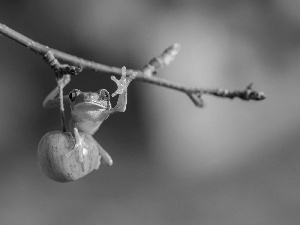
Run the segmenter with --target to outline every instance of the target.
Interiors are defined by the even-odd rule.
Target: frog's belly
[[[100,125],[101,125],[101,122],[97,121],[93,122],[95,121],[80,121],[76,123],[76,127],[77,127],[79,131],[87,133],[92,135],[98,130]]]

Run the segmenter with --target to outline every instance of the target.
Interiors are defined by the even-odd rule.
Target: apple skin
[[[53,180],[59,182],[68,182],[76,180],[99,168],[101,156],[99,155],[98,144],[96,140],[90,135],[85,133],[79,132],[80,135],[83,139],[84,157],[82,162],[79,161],[78,154],[76,150],[72,152],[74,148],[75,144],[75,140],[72,136],[70,132],[53,131],[45,134],[42,138],[39,144],[38,149],[38,163],[44,174]],[[70,152],[72,154],[66,154]]]

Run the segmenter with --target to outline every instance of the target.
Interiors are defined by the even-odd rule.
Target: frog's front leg
[[[43,102],[43,107],[46,108],[50,108],[56,106],[59,101],[59,97],[58,99],[59,93],[59,87],[57,87],[49,93]],[[62,88],[64,88],[71,80],[70,75],[64,75],[61,81]]]
[[[127,100],[127,90],[128,86],[133,79],[135,78],[137,73],[136,72],[134,73],[128,77],[126,77],[126,67],[122,67],[122,75],[120,80],[117,80],[115,76],[112,76],[111,79],[117,84],[118,88],[112,95],[112,97],[117,96],[115,95],[119,94],[118,102],[114,108],[110,110],[110,113],[119,112],[123,112],[126,110]]]

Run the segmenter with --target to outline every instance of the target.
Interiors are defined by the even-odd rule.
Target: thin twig
[[[245,100],[262,100],[266,98],[263,92],[256,91],[251,88],[247,88],[242,91],[234,91],[223,89],[217,89],[195,88],[186,86],[178,83],[154,76],[145,75],[143,71],[139,70],[126,70],[129,75],[136,71],[137,74],[135,80],[153,84],[164,87],[180,91],[185,93],[191,98],[195,105],[200,107],[204,105],[203,104],[202,95],[206,94],[208,95],[212,95],[224,98],[239,98]],[[121,68],[110,66],[105,65],[84,59],[53,49],[34,41],[27,37],[0,23],[0,33],[26,47],[32,51],[42,56],[43,56],[50,50],[54,54],[55,58],[62,60],[66,62],[84,69],[89,69],[93,70],[97,72],[103,72],[120,76],[122,75]]]
[[[62,131],[65,132],[66,132],[66,128],[65,115],[64,110],[63,95],[63,88],[62,84],[58,82],[59,93],[60,107],[60,111],[61,121]]]
[[[145,65],[142,70],[145,76],[151,76],[156,74],[158,69],[165,67],[163,66],[168,66],[175,58],[178,53],[179,53],[181,46],[179,43],[175,43],[163,51],[160,55],[151,59],[148,64]]]

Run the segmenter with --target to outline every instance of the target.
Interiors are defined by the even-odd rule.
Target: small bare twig
[[[259,92],[252,89],[253,88],[253,84],[251,83],[242,91],[236,90],[230,91],[232,90],[220,89],[216,89],[216,90],[211,92],[211,94],[219,97],[223,97],[232,99],[236,97],[240,98],[244,100],[251,100],[249,99],[256,100],[263,100],[265,97],[263,92]]]
[[[152,64],[151,61],[146,65],[152,65],[153,67],[150,71],[144,67],[144,70],[127,70],[128,76],[134,72],[137,74],[135,80],[149,83],[183,92],[187,94],[197,107],[202,107],[203,105],[202,96],[205,94],[212,95],[224,98],[239,98],[245,100],[262,100],[266,98],[263,92],[253,90],[251,86],[241,91],[234,91],[223,89],[217,89],[195,88],[190,87],[152,75],[154,73],[156,73],[157,69],[171,62],[179,51],[180,45],[176,44],[165,50],[160,56],[153,59]],[[34,52],[43,56],[48,52],[51,51],[55,58],[59,59],[83,69],[90,69],[99,72],[103,72],[120,76],[122,75],[121,68],[113,67],[80,58],[48,47],[34,41],[10,28],[3,24],[0,24],[0,33],[9,38],[25,46]]]
[[[65,115],[64,111],[63,96],[63,87],[60,81],[61,79],[58,82],[59,94],[60,108],[61,124],[63,133],[64,132],[66,132],[66,128]]]
[[[144,66],[142,72],[143,70],[144,75],[149,77],[156,74],[158,69],[168,65],[174,60],[176,56],[179,52],[181,47],[181,45],[177,43],[175,43],[163,51],[163,53],[157,57],[155,57],[149,61],[149,63]]]
[[[260,92],[252,89],[253,85],[251,82],[244,90],[230,90],[218,88],[218,89],[203,90],[197,89],[192,90],[186,94],[189,96],[196,106],[202,107],[204,106],[204,102],[202,98],[202,94],[208,94],[213,95],[219,97],[232,99],[235,98],[239,98],[245,100],[255,100],[257,101],[265,99],[265,96],[263,92]]]

